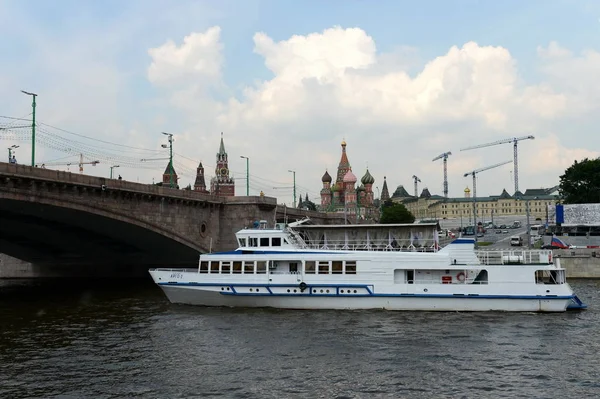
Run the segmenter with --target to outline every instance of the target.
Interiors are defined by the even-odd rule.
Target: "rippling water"
[[[0,398],[61,397],[115,398],[120,397],[177,398],[215,396],[249,398],[323,397],[486,398],[589,398],[600,396],[600,281],[571,281],[576,293],[591,306],[587,311],[556,314],[392,312],[388,311],[292,311],[189,307],[169,304],[159,289],[147,281],[132,281],[115,285],[115,281],[84,282],[0,281]]]

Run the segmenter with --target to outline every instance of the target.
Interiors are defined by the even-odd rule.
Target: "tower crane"
[[[422,182],[421,181],[416,175],[413,175],[412,177],[414,181],[414,193],[415,197],[418,197],[418,182]]]
[[[472,175],[473,179],[473,217],[474,227],[476,228],[477,224],[476,223],[476,215],[477,217],[476,210],[476,175],[481,172],[501,166],[505,165],[511,162],[510,160],[504,162],[481,168],[465,173],[464,176],[465,177]]]
[[[96,166],[96,165],[101,162],[97,160],[86,162],[84,162],[84,159],[82,154],[80,154],[80,158],[79,162],[57,163],[53,162],[49,163],[43,163],[40,165],[43,169],[47,166],[65,166],[78,165],[79,167],[79,173],[83,175],[83,165],[89,165]]]
[[[514,159],[514,175],[515,193],[519,191],[518,184],[518,142],[522,140],[534,139],[535,137],[532,135],[527,135],[529,136],[515,137],[510,139],[506,139],[500,140],[490,143],[479,145],[474,146],[461,149],[462,151],[480,148],[502,144],[509,143],[513,143]]]
[[[444,178],[443,187],[444,197],[448,198],[448,191],[447,170],[447,162],[448,156],[452,155],[452,153],[450,152],[445,152],[434,158],[432,161],[433,162],[439,159],[443,159],[443,172]]]

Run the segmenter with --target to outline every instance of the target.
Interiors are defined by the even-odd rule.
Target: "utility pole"
[[[35,120],[36,104],[36,100],[37,94],[21,90],[22,93],[32,96],[32,155],[31,166],[34,167],[35,165],[35,124],[36,126]]]
[[[110,166],[110,179],[113,179],[113,169],[116,168],[120,167],[120,165],[112,165],[114,166]]]
[[[294,209],[296,206],[296,172],[292,170],[289,170],[287,171],[293,173],[293,203]]]
[[[249,158],[245,156],[240,156],[240,158],[246,159],[246,196],[249,196]]]
[[[173,134],[162,132],[162,134],[166,135],[168,138],[168,147],[170,152],[169,157],[169,166],[170,182],[170,186],[171,188],[175,187],[174,182],[174,178],[173,157]],[[162,144],[161,147],[163,148],[167,148],[167,144]]]

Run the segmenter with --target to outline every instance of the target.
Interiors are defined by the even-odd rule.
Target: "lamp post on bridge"
[[[32,153],[31,166],[34,167],[35,165],[35,118],[36,104],[36,100],[37,94],[34,93],[21,90],[22,93],[32,96]]]
[[[249,196],[249,157],[248,157],[241,155],[240,158],[246,159],[246,196]]]
[[[120,165],[114,165],[110,167],[110,179],[113,179],[113,169],[116,168],[120,167]]]
[[[169,148],[170,153],[169,156],[169,167],[170,183],[170,187],[173,188],[174,186],[174,178],[173,157],[173,134],[162,132],[162,134],[166,135],[168,138],[168,145],[166,144],[162,144],[161,147],[164,148]]]
[[[293,205],[295,209],[296,207],[296,172],[292,170],[289,170],[287,171],[293,173]]]
[[[12,158],[13,152],[16,148],[20,148],[19,147],[18,145],[13,145],[10,147],[8,147],[8,155],[9,163],[13,162],[12,161]]]

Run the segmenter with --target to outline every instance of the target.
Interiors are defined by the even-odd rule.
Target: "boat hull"
[[[285,294],[274,294],[266,293],[244,294],[214,290],[205,287],[183,286],[164,284],[159,284],[167,297],[172,303],[206,306],[245,307],[249,308],[258,307],[265,307],[287,309],[306,309],[357,310],[378,309],[408,311],[495,311],[518,312],[564,312],[571,301],[571,298],[560,297],[556,298],[548,297],[498,296],[482,296],[474,297],[466,296],[430,295],[399,295],[389,294],[344,296],[335,294],[327,295],[314,295],[309,293]]]

